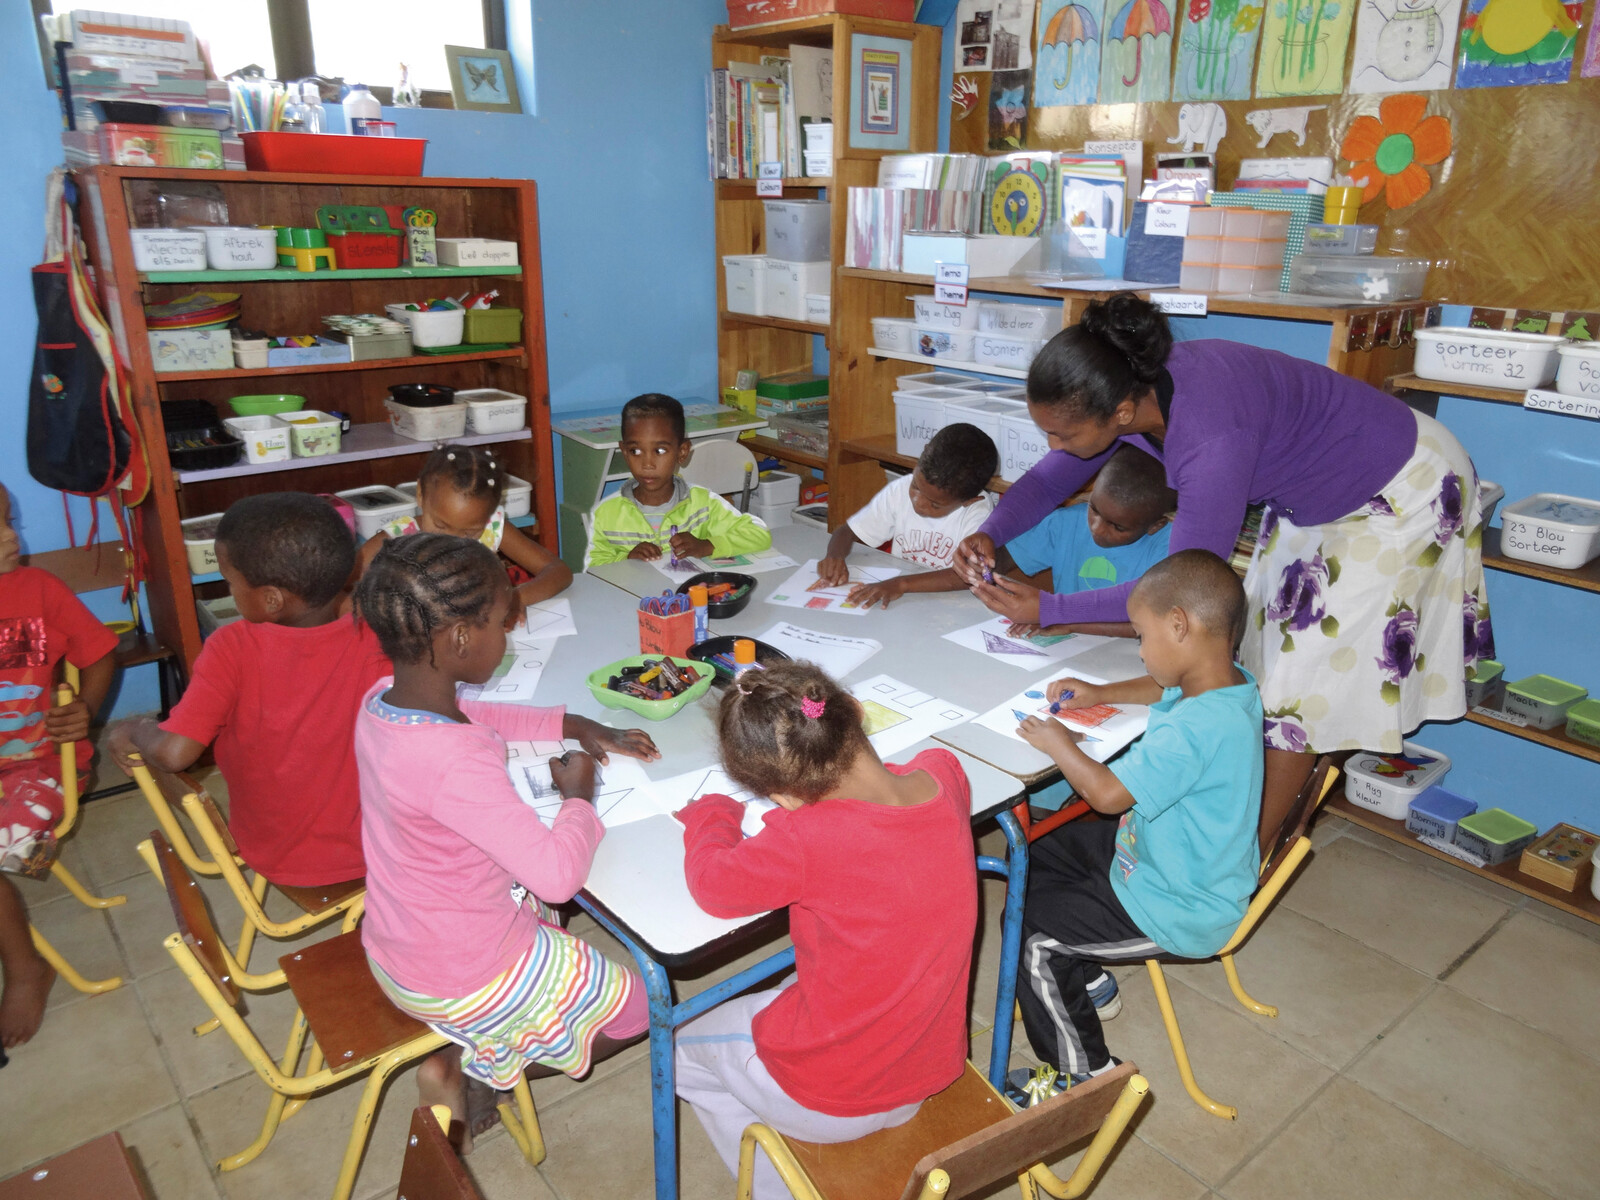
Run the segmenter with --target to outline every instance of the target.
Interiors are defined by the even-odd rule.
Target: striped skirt
[[[463,1048],[462,1070],[501,1091],[511,1089],[529,1061],[552,1066],[572,1076],[583,1076],[590,1069],[592,1044],[596,1035],[622,1011],[637,983],[633,973],[566,931],[541,920],[532,945],[498,977],[470,996],[449,999],[428,996],[402,987],[369,958],[373,975],[395,1005]]]

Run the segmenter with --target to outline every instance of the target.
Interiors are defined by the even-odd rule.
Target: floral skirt
[[[1260,681],[1267,747],[1317,753],[1356,749],[1400,753],[1404,736],[1425,721],[1459,719],[1465,712],[1465,677],[1475,663],[1494,655],[1482,560],[1482,515],[1475,467],[1455,437],[1434,419],[1417,413],[1418,437],[1415,453],[1383,490],[1351,515],[1320,526],[1300,527],[1268,505],[1244,584],[1251,610],[1240,658]]]

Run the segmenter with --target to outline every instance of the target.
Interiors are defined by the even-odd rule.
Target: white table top
[[[648,776],[661,780],[717,762],[714,715],[721,693],[716,689],[663,722],[645,720],[625,709],[607,709],[592,696],[585,682],[590,671],[636,651],[637,597],[591,576],[579,575],[564,596],[570,597],[579,635],[559,638],[534,696],[535,704],[565,704],[569,711],[620,727],[641,727],[650,733],[664,757],[643,767]],[[690,898],[684,876],[683,829],[669,817],[661,816],[609,829],[597,852],[584,892],[643,941],[658,960],[669,964],[713,947],[739,930],[765,919],[763,915],[731,921],[709,916]],[[1014,777],[956,751],[971,783],[974,817],[1011,805],[1022,790]],[[926,739],[898,757],[903,761],[940,743]],[[643,564],[633,563],[655,577],[649,590],[659,591],[663,574]]]

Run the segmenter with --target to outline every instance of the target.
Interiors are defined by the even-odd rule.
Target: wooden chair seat
[[[428,1027],[394,1007],[371,973],[358,930],[307,946],[278,960],[315,1039],[330,1066],[337,1070],[343,1065],[364,1061],[428,1033]]]
[[[317,915],[328,910],[350,898],[365,891],[365,878],[318,887],[298,887],[272,883],[275,888],[308,915]]]
[[[163,644],[154,634],[136,628],[120,635],[114,658],[116,665],[123,668],[140,666],[164,661],[175,658],[175,652]]]
[[[0,1200],[83,1200],[92,1196],[96,1200],[148,1200],[148,1195],[134,1172],[119,1134],[109,1133],[61,1154],[0,1182]]]
[[[440,1123],[448,1124],[449,1110],[443,1105],[431,1110],[426,1106],[414,1109],[398,1190],[400,1200],[483,1200],[482,1195],[465,1169]]]

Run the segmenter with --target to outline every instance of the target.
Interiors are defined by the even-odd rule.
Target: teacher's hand
[[[970,589],[990,610],[1009,619],[1013,624],[1037,624],[1040,620],[1040,601],[1041,591],[1026,584],[1003,576],[995,576],[992,583],[980,581]]]
[[[995,564],[996,546],[989,534],[978,532],[968,536],[957,546],[952,565],[957,573],[969,587],[975,587],[984,582],[983,576],[986,571],[992,571]]]

